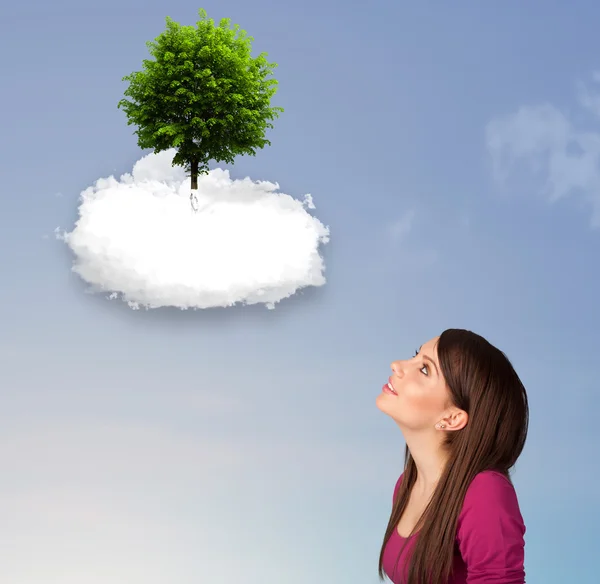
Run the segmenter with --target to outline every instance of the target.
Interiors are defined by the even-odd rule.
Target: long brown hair
[[[515,464],[525,445],[529,418],[528,400],[525,388],[507,357],[482,337],[470,331],[458,329],[450,329],[443,332],[438,340],[437,349],[441,369],[451,396],[452,404],[465,411],[469,416],[467,425],[459,431],[445,433],[445,447],[448,453],[448,461],[429,503],[413,532],[420,530],[409,563],[407,584],[445,584],[451,574],[455,548],[457,522],[468,487],[475,476],[485,470],[501,471],[510,481],[509,470]],[[404,471],[385,534],[379,560],[379,577],[384,580],[383,555],[389,538],[398,525],[417,477],[417,468],[406,446]]]

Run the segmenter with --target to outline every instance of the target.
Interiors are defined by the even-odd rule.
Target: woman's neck
[[[403,432],[405,440],[417,470],[417,476],[415,484],[413,488],[418,495],[429,495],[433,492],[442,474],[447,461],[448,456],[442,447],[441,440],[435,435],[415,435],[408,432]]]

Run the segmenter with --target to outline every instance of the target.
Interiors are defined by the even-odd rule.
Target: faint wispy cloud
[[[391,239],[396,242],[405,239],[411,231],[413,227],[415,216],[415,210],[410,210],[406,212],[389,226],[389,232]]]
[[[395,220],[388,224],[387,231],[388,240],[395,244],[402,243],[401,249],[394,247],[393,252],[396,261],[401,261],[405,267],[413,269],[419,269],[425,267],[429,267],[437,261],[439,255],[437,251],[428,247],[421,247],[413,242],[409,241],[409,237],[415,233],[415,225],[417,222],[417,213],[413,208],[406,211]]]
[[[533,106],[523,106],[514,113],[490,121],[485,130],[487,147],[492,159],[494,178],[501,184],[512,179],[543,195],[551,202],[570,196],[581,196],[592,208],[591,226],[595,228],[600,227],[600,131],[579,130],[568,115],[553,105],[545,103]],[[594,84],[600,83],[600,72],[592,76],[592,86],[578,83],[578,101],[580,106],[600,118],[600,92]]]
[[[232,483],[236,476],[279,476],[281,481],[302,481],[305,476],[319,476],[323,484],[347,479],[359,484],[365,477],[365,468],[372,472],[385,465],[384,459],[369,446],[359,448],[336,441],[288,435],[277,440],[241,433],[235,436],[207,426],[193,431],[186,427],[179,429],[173,425],[89,420],[70,421],[68,416],[60,418],[54,417],[52,422],[28,421],[20,419],[21,431],[13,426],[0,430],[0,463],[8,478],[0,486],[0,517],[9,493],[17,494],[29,485],[38,485],[45,489],[70,485],[103,489],[128,488],[134,485],[166,494],[180,493],[187,488],[197,492],[199,485],[207,492]]]
[[[580,105],[595,115],[600,117],[600,93],[591,91],[589,89],[582,81],[577,83],[578,94],[578,98]],[[592,78],[595,83],[600,83],[600,71],[597,71],[592,74]]]
[[[470,215],[467,211],[463,211],[459,216],[459,221],[458,219],[459,224],[462,229],[469,229],[471,226],[472,219]]]

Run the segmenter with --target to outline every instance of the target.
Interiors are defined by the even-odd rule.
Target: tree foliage
[[[271,107],[270,101],[277,89],[277,81],[269,77],[277,64],[267,62],[267,53],[262,53],[253,59],[251,52],[253,38],[237,25],[230,27],[230,19],[222,19],[217,27],[202,8],[196,26],[183,26],[166,17],[166,30],[154,40],[147,43],[152,59],[143,60],[143,70],[122,78],[130,84],[124,94],[131,99],[122,99],[117,106],[124,110],[128,118],[128,125],[137,125],[138,145],[143,149],[152,148],[155,153],[171,148],[178,150],[172,164],[183,166],[190,173],[192,189],[197,189],[197,177],[199,173],[208,173],[208,161],[232,163],[237,155],[246,154],[255,155],[257,149],[271,144],[265,137],[266,130],[273,127],[270,122],[285,110],[279,107]]]

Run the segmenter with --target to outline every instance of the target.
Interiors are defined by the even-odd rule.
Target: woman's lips
[[[398,395],[393,388],[391,384],[391,381],[389,381],[382,388],[384,393],[386,393],[397,396]]]

